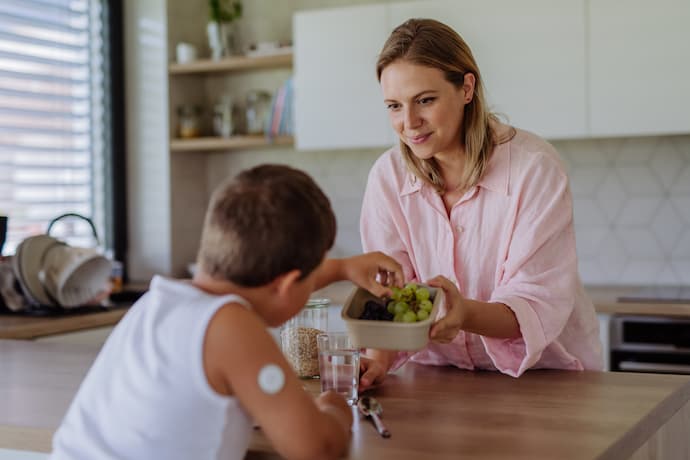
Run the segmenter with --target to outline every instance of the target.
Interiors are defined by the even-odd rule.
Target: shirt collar
[[[483,176],[480,180],[478,186],[509,196],[510,172],[510,148],[511,140],[500,144],[495,147]]]
[[[490,190],[507,195],[509,194],[510,164],[510,140],[496,146],[483,176],[480,180],[477,185]],[[400,192],[401,197],[420,191],[423,185],[423,181],[410,172],[406,172]]]
[[[400,192],[400,196],[404,196],[420,191],[424,182],[412,173],[408,171],[409,172],[406,172]]]

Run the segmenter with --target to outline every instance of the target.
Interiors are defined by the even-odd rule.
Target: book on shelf
[[[268,121],[265,128],[265,135],[270,140],[277,136],[290,135],[294,135],[294,126],[292,113],[293,109],[293,89],[292,78],[288,78],[274,94],[271,103],[271,108]]]

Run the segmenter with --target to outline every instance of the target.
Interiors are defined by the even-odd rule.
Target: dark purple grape
[[[378,320],[391,321],[394,315],[388,312],[385,304],[382,304],[373,300],[370,300],[365,303],[363,312],[358,319],[371,320]]]

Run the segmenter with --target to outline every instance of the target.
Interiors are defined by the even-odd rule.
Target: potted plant
[[[225,56],[234,54],[236,45],[236,33],[234,29],[234,24],[241,16],[243,10],[241,1],[221,0],[209,0],[209,22],[207,26],[207,33],[212,59],[217,60]]]

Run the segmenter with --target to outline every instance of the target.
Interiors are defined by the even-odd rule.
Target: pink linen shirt
[[[504,303],[515,313],[522,336],[514,339],[491,338],[461,331],[450,344],[430,343],[417,353],[401,353],[391,369],[397,368],[407,360],[433,365],[452,365],[466,369],[491,369],[516,377],[529,368],[588,369],[601,370],[603,366],[597,319],[593,305],[586,295],[578,273],[571,195],[567,177],[557,152],[551,145],[532,133],[518,130],[513,140],[496,146],[483,177],[477,185],[466,192],[448,214],[439,193],[409,172],[397,147],[384,152],[371,169],[363,202],[360,226],[364,251],[382,251],[397,260],[403,267],[406,280],[424,281],[441,274],[454,282],[464,297],[481,301]]]

